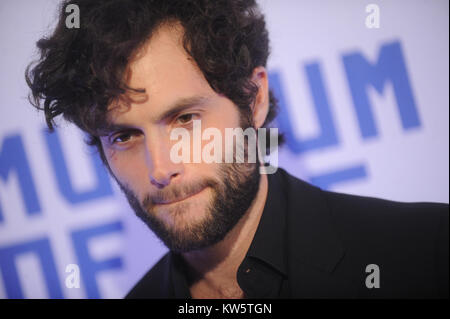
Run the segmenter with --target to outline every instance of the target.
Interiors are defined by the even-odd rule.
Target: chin
[[[182,201],[168,205],[156,205],[154,211],[156,216],[162,220],[165,224],[176,230],[179,229],[181,230],[186,228],[187,225],[200,223],[207,218],[207,215],[209,211],[207,201],[203,200],[185,200],[187,201]]]

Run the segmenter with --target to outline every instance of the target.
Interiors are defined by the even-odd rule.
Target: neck
[[[268,180],[267,175],[262,174],[260,180],[259,189],[255,198],[250,207],[245,214],[223,240],[216,244],[201,250],[184,253],[183,256],[188,265],[190,281],[194,283],[198,282],[202,282],[211,287],[220,287],[232,283],[237,284],[236,275],[239,266],[243,261],[252,241],[259,223],[264,207],[266,201],[268,189]]]

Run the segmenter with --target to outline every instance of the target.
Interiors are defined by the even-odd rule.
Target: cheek
[[[105,152],[105,155],[111,170],[114,175],[119,181],[120,183],[125,184],[129,187],[137,187],[138,189],[145,186],[146,179],[147,173],[147,169],[144,161],[140,160],[139,157],[128,153],[127,154],[112,150],[110,150]]]

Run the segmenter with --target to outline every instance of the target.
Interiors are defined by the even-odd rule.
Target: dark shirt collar
[[[170,256],[171,260],[170,264],[171,266],[170,271],[170,275],[172,283],[173,290],[171,296],[172,294],[175,298],[182,299],[186,299],[191,298],[187,277],[186,264],[183,259],[182,256],[170,250]]]
[[[249,249],[247,255],[261,260],[269,265],[284,276],[287,276],[286,245],[286,200],[282,182],[279,174],[268,174],[268,193],[262,216],[253,240]]]

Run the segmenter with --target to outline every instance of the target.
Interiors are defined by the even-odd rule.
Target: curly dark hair
[[[107,108],[113,101],[126,92],[145,92],[144,89],[128,87],[124,80],[124,73],[135,52],[149,39],[154,31],[163,23],[175,21],[180,23],[184,29],[183,42],[184,49],[195,61],[213,90],[224,95],[234,102],[242,112],[249,112],[249,107],[254,100],[258,88],[250,79],[255,67],[266,66],[269,50],[269,41],[264,18],[253,0],[71,0],[61,3],[58,23],[52,35],[41,39],[36,43],[41,57],[27,67],[25,75],[28,86],[31,88],[30,101],[35,107],[45,112],[46,122],[51,132],[54,128],[54,118],[61,114],[67,120],[75,124],[89,135],[88,144],[97,146],[103,161],[105,160],[98,133],[105,123]],[[67,15],[65,8],[70,4],[77,4],[80,10],[80,28],[67,28],[65,22]],[[269,113],[264,124],[265,128],[275,118],[277,111],[277,102],[270,90]]]

